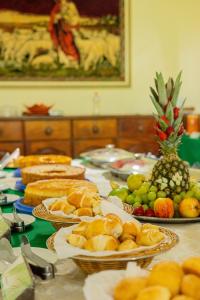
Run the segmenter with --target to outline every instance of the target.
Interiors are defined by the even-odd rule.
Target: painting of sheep
[[[37,0],[33,1],[25,0],[21,1],[9,0],[0,0],[0,82],[49,82],[78,83],[90,83],[94,82],[99,83],[127,83],[127,70],[128,48],[126,38],[126,33],[128,21],[128,0],[51,0],[43,1]]]

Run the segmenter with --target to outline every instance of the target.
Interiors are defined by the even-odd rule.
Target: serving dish
[[[154,256],[158,255],[167,251],[174,247],[178,243],[179,239],[177,235],[172,231],[166,228],[159,227],[160,231],[167,237],[156,246],[144,249],[143,247],[136,249],[132,252],[131,251],[125,254],[118,254],[110,256],[94,256],[78,255],[71,258],[85,273],[89,274],[98,272],[104,270],[115,269],[113,270],[126,269],[127,263],[133,261],[137,262],[137,264],[143,268],[147,267],[151,262]],[[55,251],[54,241],[56,234],[52,234],[47,241],[47,249]]]
[[[18,214],[18,215],[24,222],[25,226],[28,226],[34,223],[35,221],[35,217],[32,216],[27,214]],[[13,219],[13,214],[11,213],[4,213],[3,216],[4,217],[10,221],[14,220]]]
[[[95,165],[95,166],[106,167],[107,164],[114,162],[121,159],[134,158],[134,154],[125,150],[117,148],[116,149],[114,145],[108,145],[104,148],[98,149],[87,152],[82,153],[81,152],[80,157],[85,159],[89,162]]]

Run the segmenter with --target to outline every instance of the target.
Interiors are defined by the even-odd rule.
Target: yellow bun
[[[82,189],[78,190],[75,190],[71,193],[69,194],[68,198],[68,202],[76,207],[76,208],[87,207],[89,208],[92,207],[93,199],[89,192],[86,191],[88,190]]]
[[[136,239],[137,244],[143,246],[151,246],[155,245],[161,241],[162,241],[164,237],[163,233],[158,230],[154,229],[143,229],[138,235]]]
[[[62,211],[66,214],[70,214],[74,212],[76,208],[74,207],[76,206],[71,205],[65,200],[61,199],[63,200],[57,200],[52,204],[49,206],[49,210],[52,211]]]
[[[131,250],[136,248],[139,246],[132,240],[126,239],[128,240],[126,240],[119,245],[118,250],[121,251]]]
[[[152,269],[151,273],[149,274],[148,281],[148,286],[151,286],[160,285],[169,289],[171,293],[172,296],[176,296],[179,292],[180,291],[181,283],[183,277],[183,273],[182,269],[178,263],[171,261],[167,261],[165,262],[161,262],[155,265]]]
[[[101,201],[100,200],[96,200],[92,203],[92,207],[94,215],[102,215],[101,206]]]
[[[118,221],[109,219],[100,219],[96,220],[92,221],[94,222],[90,222],[86,231],[86,237],[89,238],[93,237],[100,234],[109,235],[113,236],[113,237],[117,238],[121,235],[122,231],[122,226]]]
[[[197,300],[194,298],[183,295],[179,295],[177,296],[176,296],[170,300]]]
[[[85,233],[87,228],[89,224],[89,223],[84,221],[80,223],[73,229],[72,233],[77,234],[79,234],[85,236]]]
[[[94,237],[93,237],[86,242],[84,248],[89,251],[105,251],[110,250],[112,251],[117,250],[118,246],[118,242],[114,237],[107,235],[98,235]]]
[[[86,239],[84,236],[76,234],[71,234],[66,237],[68,238],[66,238],[69,244],[75,247],[84,248],[84,244],[85,245],[87,240]]]
[[[80,208],[74,211],[74,215],[81,216],[88,216],[92,217],[93,216],[93,212],[92,208],[87,208],[87,207],[85,208]]]
[[[105,216],[106,218],[111,220],[115,220],[121,224],[122,224],[122,222],[121,218],[116,215],[117,214],[110,213]]]
[[[166,288],[162,286],[154,286],[152,287],[148,287],[142,290],[137,297],[132,299],[141,300],[170,300],[171,296],[170,291]]]
[[[152,229],[159,230],[159,227],[156,225],[151,224],[147,223],[143,224],[142,225],[142,229],[141,227],[142,230],[147,229]]]
[[[114,300],[130,300],[135,299],[141,290],[145,288],[147,279],[143,277],[139,277],[137,278],[126,278],[120,281],[115,288],[114,293]]]
[[[130,234],[122,233],[122,234],[119,238],[120,242],[123,242],[127,240],[131,240],[135,241],[136,237]]]
[[[187,274],[189,275],[185,275],[183,278],[181,286],[181,291],[184,295],[192,297],[198,300],[200,300],[200,278],[198,276],[191,274]]]
[[[140,226],[136,223],[132,221],[127,221],[129,222],[125,222],[123,225],[123,234],[129,234],[135,236],[136,236],[140,233],[141,229]]]
[[[182,266],[184,271],[187,273],[190,273],[195,274],[199,276],[200,276],[200,257],[192,257],[184,261]]]

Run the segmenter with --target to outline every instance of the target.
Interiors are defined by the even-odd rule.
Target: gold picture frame
[[[119,0],[120,14],[119,22],[120,30],[120,34],[119,38],[116,33],[113,36],[120,39],[120,73],[115,76],[108,76],[104,78],[103,76],[91,76],[86,77],[82,76],[53,77],[49,76],[45,77],[41,77],[37,75],[37,69],[34,76],[27,75],[24,72],[24,76],[20,74],[20,69],[16,71],[16,76],[11,77],[2,75],[1,72],[2,65],[0,59],[0,86],[3,87],[9,86],[18,87],[23,86],[27,87],[31,86],[42,87],[48,86],[49,87],[87,87],[87,88],[95,86],[96,87],[126,87],[130,86],[131,75],[130,64],[130,17],[131,7],[130,0]],[[104,62],[106,59],[104,58],[102,53],[102,59],[101,56],[97,64],[98,64],[100,60]],[[103,27],[104,31],[110,33],[107,29],[105,24]],[[0,29],[2,32],[2,28],[3,21],[0,21]],[[42,53],[43,57],[47,59],[48,55]],[[12,34],[12,29],[7,33]],[[51,70],[52,73],[56,73],[57,71]],[[74,2],[78,0],[70,0],[70,2]],[[2,11],[0,5],[0,13]],[[112,64],[108,71],[112,66],[114,70],[114,68]],[[37,56],[34,62],[39,57]],[[34,16],[29,15],[30,18]],[[112,39],[112,31],[111,33],[111,37]],[[31,48],[31,41],[30,43],[29,43]],[[0,53],[2,56],[2,51]],[[77,30],[80,32],[80,29]],[[23,51],[20,52],[23,54]],[[0,43],[1,46],[1,40]]]

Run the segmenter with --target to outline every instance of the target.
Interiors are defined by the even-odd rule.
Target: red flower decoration
[[[170,123],[166,116],[164,115],[160,118],[168,125],[170,124]]]
[[[181,136],[184,132],[184,127],[182,123],[179,128],[178,135],[179,136]]]
[[[171,126],[169,126],[165,132],[167,134],[168,138],[173,131],[174,133],[174,128]]]
[[[173,111],[174,113],[174,117],[175,121],[179,116],[179,113],[180,109],[178,107],[174,107]]]
[[[158,135],[161,141],[165,141],[167,138],[167,134],[164,132],[160,131],[159,130]]]

